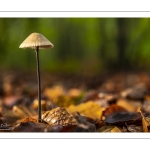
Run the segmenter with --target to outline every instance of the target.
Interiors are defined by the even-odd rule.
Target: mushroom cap
[[[44,49],[53,48],[54,46],[50,41],[41,34],[39,33],[33,33],[31,34],[23,41],[19,47],[20,48],[28,48],[35,49],[38,45],[39,49]]]

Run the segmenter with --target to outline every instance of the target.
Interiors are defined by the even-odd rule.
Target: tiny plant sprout
[[[30,48],[35,50],[36,54],[37,67],[37,71],[38,87],[38,122],[41,122],[41,86],[40,75],[39,60],[39,49],[46,49],[53,48],[54,46],[50,41],[41,34],[39,33],[33,33],[31,34],[23,41],[19,47],[20,48]]]

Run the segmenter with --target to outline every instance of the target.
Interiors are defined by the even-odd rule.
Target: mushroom
[[[35,49],[36,54],[37,68],[37,72],[38,88],[38,122],[41,122],[41,87],[40,74],[39,59],[39,49],[44,49],[53,48],[54,46],[50,41],[41,34],[39,33],[33,33],[31,34],[23,41],[19,47],[20,48],[28,48]]]

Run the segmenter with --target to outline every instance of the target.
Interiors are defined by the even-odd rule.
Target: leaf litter
[[[37,114],[38,106],[36,82],[32,76],[24,75],[23,80],[17,75],[10,75],[1,76],[2,81],[0,105],[0,132],[108,132],[112,133],[121,132],[150,132],[150,78],[146,73],[132,74],[124,74],[114,75],[103,78],[103,82],[99,77],[100,81],[91,83],[92,78],[82,78],[75,77],[70,79],[66,77],[48,78],[47,75],[43,83],[41,107],[42,107],[42,122],[39,124]],[[59,82],[56,83],[56,78]]]

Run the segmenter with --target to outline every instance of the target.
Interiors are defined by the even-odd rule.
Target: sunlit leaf
[[[72,104],[77,104],[80,100],[82,98],[83,92],[81,90],[77,89],[73,89],[73,88],[67,91],[64,90],[63,86],[59,85],[58,85],[56,86],[55,86],[51,88],[46,88],[44,92],[44,95],[48,97],[51,101],[52,102],[58,106],[61,107],[67,107]]]
[[[66,95],[65,94],[65,92],[62,86],[61,85],[57,85],[50,88],[46,88],[44,91],[44,94],[51,99],[54,99],[60,96]]]
[[[134,102],[123,99],[119,99],[117,102],[117,105],[122,107],[126,109],[127,111],[132,112],[136,112],[137,108],[141,106],[141,103],[139,102],[134,101]]]
[[[85,103],[82,103],[76,106],[74,105],[69,106],[67,109],[70,113],[71,113],[78,111],[81,115],[84,115],[90,118],[95,119],[100,119],[102,116],[102,111],[105,109],[98,104],[94,102],[90,101],[89,101]]]

